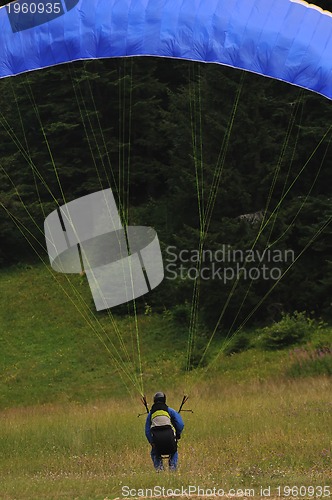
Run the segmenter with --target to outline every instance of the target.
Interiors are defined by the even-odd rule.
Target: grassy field
[[[1,413],[0,438],[1,499],[100,499],[122,497],[126,487],[136,490],[161,486],[172,489],[184,487],[223,488],[225,492],[237,490],[242,499],[241,490],[255,491],[258,498],[261,487],[271,487],[271,497],[277,496],[278,488],[290,486],[316,487],[330,485],[332,480],[331,461],[331,382],[325,377],[286,383],[223,384],[217,381],[212,385],[203,384],[192,393],[191,404],[195,414],[184,414],[186,429],[180,444],[180,464],[178,472],[155,474],[148,454],[149,447],[144,437],[144,417],[138,420],[135,404],[130,399],[122,401],[112,400],[82,405],[53,405],[7,410]],[[176,406],[179,394],[170,392],[168,400]]]
[[[78,276],[69,285],[64,276],[55,277],[39,266],[33,269],[24,267],[3,271],[0,281],[1,311],[0,329],[0,500],[19,500],[143,498],[153,493],[159,498],[162,488],[169,493],[184,488],[184,496],[202,497],[203,491],[224,490],[224,496],[243,498],[330,498],[332,445],[332,382],[329,376],[309,374],[301,369],[313,361],[300,353],[299,376],[290,376],[295,361],[288,350],[270,352],[259,349],[259,332],[252,332],[253,348],[231,356],[222,355],[211,369],[203,368],[187,374],[183,370],[186,346],[186,333],[172,321],[170,315],[141,315],[138,320],[144,386],[149,400],[156,389],[167,392],[169,404],[177,409],[184,392],[190,391],[187,405],[194,413],[184,413],[186,428],[180,443],[180,463],[178,472],[155,474],[144,434],[144,416],[137,418],[138,412],[144,411],[139,400],[139,390],[123,373],[128,368],[137,378],[139,366],[135,323],[132,318],[115,318],[116,327],[109,316],[101,315],[90,324],[88,309],[82,307],[81,296],[89,304],[89,296]],[[122,345],[114,330],[119,331],[124,345],[121,369],[116,369],[112,358]],[[330,342],[331,330],[326,327],[317,332],[311,342]],[[68,289],[75,298],[64,303],[63,288]],[[217,341],[212,348],[213,353],[219,348]],[[126,361],[125,352],[129,354],[132,363]]]

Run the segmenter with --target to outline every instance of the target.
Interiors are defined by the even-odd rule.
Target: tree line
[[[59,205],[98,190],[111,186],[125,224],[153,226],[157,231],[163,252],[166,278],[163,284],[142,300],[138,307],[144,308],[148,304],[157,311],[176,306],[191,309],[194,278],[199,276],[200,315],[205,323],[215,325],[223,311],[220,327],[238,327],[243,321],[263,323],[275,319],[284,311],[304,310],[331,319],[332,268],[331,263],[332,234],[330,226],[332,169],[330,152],[332,107],[327,99],[283,83],[220,66],[144,57],[129,59],[82,62],[51,68],[0,81],[0,158],[1,236],[0,259],[1,267],[38,259],[22,233],[44,257],[43,219]],[[209,251],[212,258],[201,258],[199,248]],[[273,268],[274,276],[263,277],[263,265],[267,274]],[[284,255],[293,255],[293,262],[286,259]]]

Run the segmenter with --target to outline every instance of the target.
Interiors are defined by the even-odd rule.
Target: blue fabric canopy
[[[148,55],[217,63],[282,80],[315,91],[332,99],[332,14],[298,0],[45,0],[20,0],[0,9],[0,78],[80,59],[85,59]]]

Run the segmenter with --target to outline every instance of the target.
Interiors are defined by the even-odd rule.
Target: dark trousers
[[[156,427],[151,430],[153,440],[151,453],[151,457],[154,463],[154,467],[158,470],[163,469],[163,465],[162,456],[169,456],[169,467],[174,470],[176,469],[178,460],[177,445],[177,441],[174,432],[173,428],[169,426],[165,427]]]

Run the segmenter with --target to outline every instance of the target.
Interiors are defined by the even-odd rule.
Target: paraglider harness
[[[163,402],[159,402],[154,403],[151,409],[151,426],[152,444],[156,449],[157,453],[163,458],[170,458],[177,450],[177,442],[180,436],[176,435],[176,430],[173,425],[171,417],[168,411],[168,406]],[[185,411],[193,413],[193,410],[183,410],[184,405],[188,399],[188,396],[184,395],[178,412]],[[150,412],[145,396],[142,396],[141,401],[146,409],[146,413]],[[155,422],[157,418],[162,423]],[[139,414],[138,417],[145,414]]]
[[[158,401],[159,402],[154,403],[151,409],[151,428],[152,444],[155,448],[159,456],[160,455],[173,455],[177,450],[177,440],[176,431],[174,426],[166,404]]]

